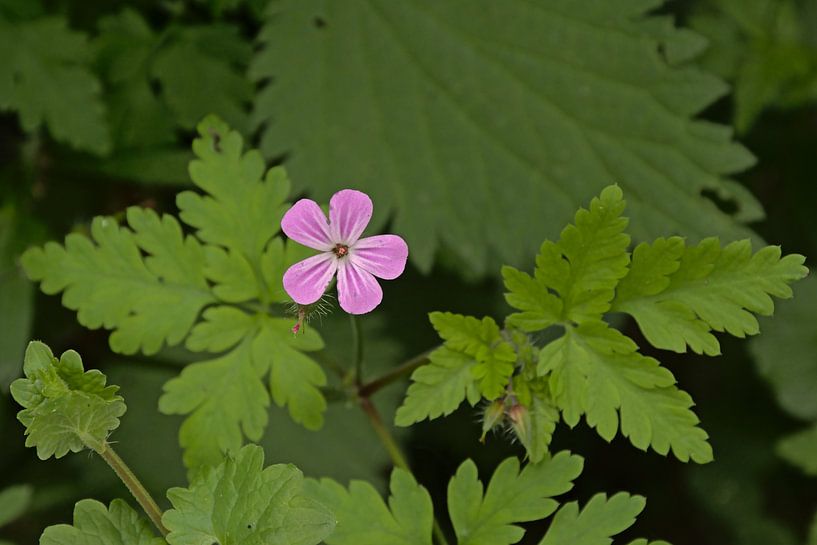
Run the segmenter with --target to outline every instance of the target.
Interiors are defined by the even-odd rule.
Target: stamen
[[[338,243],[333,250],[333,252],[338,258],[342,258],[348,254],[349,250],[348,246],[343,244]]]

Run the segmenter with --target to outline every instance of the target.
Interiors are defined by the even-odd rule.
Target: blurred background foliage
[[[139,205],[174,212],[174,194],[189,182],[186,170],[194,125],[207,113],[218,114],[262,150],[269,163],[286,165],[298,194],[324,200],[337,188],[353,186],[371,193],[376,204],[375,224],[405,235],[412,249],[412,267],[399,281],[387,284],[382,309],[364,320],[369,336],[367,363],[373,375],[433,346],[437,340],[425,317],[432,309],[501,317],[505,311],[497,267],[504,262],[527,267],[543,238],[555,238],[576,207],[611,181],[623,186],[636,239],[676,233],[695,238],[716,233],[726,240],[749,236],[810,256],[817,255],[817,162],[817,0],[642,0],[600,1],[174,0],[158,1],[0,0],[0,452],[0,540],[33,544],[44,526],[68,519],[74,501],[91,495],[102,500],[125,493],[98,459],[83,455],[42,463],[25,447],[7,386],[19,373],[27,339],[43,339],[57,352],[74,347],[121,387],[130,409],[115,437],[121,454],[156,494],[185,480],[177,438],[179,420],[156,412],[161,386],[191,360],[186,351],[171,347],[153,358],[112,354],[104,331],[85,331],[56,298],[37,294],[16,260],[28,245],[87,230],[91,217]],[[556,429],[554,449],[573,448],[589,460],[573,496],[586,500],[592,492],[626,490],[649,497],[638,533],[666,538],[673,543],[761,545],[817,544],[817,527],[810,529],[817,500],[817,282],[810,277],[762,328],[763,335],[747,343],[724,339],[723,356],[712,362],[696,356],[660,354],[692,396],[715,449],[717,461],[702,468],[636,451],[618,438],[608,445],[585,427]],[[270,461],[293,461],[309,475],[368,479],[382,488],[390,463],[357,408],[332,403],[322,432],[305,431],[274,406],[264,442]],[[456,466],[472,456],[487,473],[503,456],[522,451],[497,436],[480,446],[477,416],[464,409],[447,418],[416,426],[401,436],[419,479],[438,498]],[[346,320],[335,314],[321,324],[332,358],[343,362],[350,349]],[[392,414],[406,386],[397,383],[374,399],[386,416]]]

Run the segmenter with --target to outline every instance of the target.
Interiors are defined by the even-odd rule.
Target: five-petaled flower
[[[320,299],[336,272],[339,302],[343,310],[351,314],[364,314],[374,309],[382,301],[382,290],[375,277],[389,280],[397,278],[404,270],[408,254],[408,246],[401,237],[394,235],[382,235],[360,238],[372,215],[373,205],[368,195],[355,190],[345,189],[334,194],[330,200],[329,222],[317,203],[308,199],[300,199],[285,214],[281,222],[281,228],[290,239],[321,252],[290,267],[283,276],[284,289],[297,304],[306,305],[314,303]]]

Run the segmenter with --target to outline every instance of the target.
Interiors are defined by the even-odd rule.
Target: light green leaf
[[[483,484],[478,480],[476,464],[469,460],[461,464],[448,486],[448,507],[459,545],[507,545],[518,542],[524,534],[524,530],[515,524],[542,519],[555,511],[559,504],[551,498],[573,489],[572,481],[582,472],[583,462],[581,457],[562,451],[550,459],[537,464],[528,464],[521,472],[517,458],[508,458],[497,467],[483,495]]]
[[[215,283],[213,293],[224,302],[238,303],[261,297],[258,280],[251,264],[241,253],[233,250],[228,251],[216,246],[206,246],[206,264],[205,275]]]
[[[0,71],[0,110],[13,110],[19,112],[21,125],[26,132],[34,132],[44,124],[56,140],[67,143],[78,149],[103,154],[109,152],[111,144],[104,116],[104,107],[100,98],[100,84],[88,67],[89,52],[85,35],[68,29],[64,18],[42,18],[24,22],[10,23],[0,18],[0,57],[3,61]]]
[[[375,230],[394,214],[394,230],[407,238],[415,264],[428,271],[440,244],[450,248],[477,275],[505,263],[518,264],[534,251],[536,242],[562,227],[580,204],[614,180],[630,194],[634,238],[643,239],[680,232],[696,237],[718,234],[729,240],[747,236],[748,230],[738,222],[760,218],[760,207],[747,191],[723,178],[753,164],[751,154],[733,142],[729,128],[690,118],[727,91],[723,82],[679,60],[690,54],[677,44],[692,33],[645,14],[656,6],[655,2],[592,3],[578,10],[571,0],[550,1],[545,5],[524,0],[435,2],[382,0],[327,3],[317,0],[284,0],[270,4],[267,22],[259,37],[264,46],[251,64],[250,77],[266,84],[255,99],[255,120],[264,126],[261,147],[267,157],[287,157],[287,168],[320,202],[351,179],[377,203]],[[707,189],[737,203],[737,215],[729,216],[700,194]],[[658,52],[667,46],[672,65]]]
[[[269,371],[272,399],[280,406],[286,405],[293,419],[311,430],[322,427],[326,402],[319,388],[327,383],[323,369],[302,352],[322,349],[323,341],[312,327],[295,337],[291,332],[292,321],[284,318],[252,317],[234,307],[212,307],[205,312],[205,321],[197,325],[188,341],[188,346],[197,350],[219,351],[231,349],[227,354],[214,359],[188,365],[179,376],[167,382],[158,406],[162,413],[189,415],[182,425],[179,434],[181,446],[185,449],[184,460],[188,467],[217,464],[225,453],[236,452],[242,445],[244,436],[253,441],[259,441],[268,422],[269,393],[264,384],[264,378]]]
[[[450,313],[432,312],[429,317],[436,330],[445,341],[445,347],[473,357],[476,361],[471,371],[483,396],[490,400],[497,398],[503,393],[513,372],[516,355],[512,346],[501,337],[499,327],[492,318],[485,317],[481,321],[473,317]]]
[[[433,508],[430,496],[426,489],[417,483],[409,472],[396,467],[391,474],[389,501],[387,505],[372,485],[364,481],[354,480],[349,484],[348,490],[333,480],[324,478],[319,481],[307,481],[305,487],[307,493],[329,507],[335,514],[337,521],[336,530],[325,540],[328,545],[432,545]]]
[[[563,228],[558,244],[545,241],[536,259],[536,273],[534,278],[508,267],[503,270],[507,289],[511,291],[505,296],[510,304],[524,313],[509,316],[509,323],[533,332],[535,326],[547,326],[567,320],[577,323],[599,319],[609,308],[618,281],[627,274],[629,236],[623,233],[628,219],[621,217],[625,204],[621,190],[616,186],[608,186],[590,204],[590,209],[579,209],[575,216],[575,223]],[[557,293],[561,300],[558,304],[552,292]]]
[[[323,425],[323,414],[326,409],[326,402],[320,390],[327,382],[327,378],[322,368],[302,351],[313,351],[323,348],[323,341],[313,328],[309,328],[302,334],[294,335],[291,330],[292,324],[290,320],[267,318],[263,321],[261,331],[253,342],[253,359],[257,365],[268,367],[270,371],[270,386],[273,399],[278,406],[287,406],[293,420],[312,430],[320,429]]]
[[[116,394],[118,386],[106,386],[106,378],[98,369],[85,372],[79,354],[72,350],[64,352],[58,361],[54,356],[49,347],[37,340],[28,344],[25,357],[24,368],[25,378],[17,379],[11,386],[12,397],[25,408],[18,413],[18,419],[26,428],[26,446],[36,447],[38,456],[44,460],[52,456],[59,458],[70,452],[79,452],[87,447],[101,453],[105,448],[108,435],[119,426],[119,418],[125,413],[126,407],[122,398]]]
[[[512,428],[516,436],[524,447],[529,458],[532,463],[539,463],[549,455],[549,447],[556,425],[559,421],[559,412],[550,399],[546,399],[544,395],[538,393],[533,396],[529,407],[517,410],[520,416],[517,421],[512,414],[510,418]]]
[[[817,278],[813,275],[798,284],[794,299],[780,303],[775,316],[762,321],[763,334],[751,340],[750,347],[759,371],[770,382],[773,391],[779,403],[787,412],[802,419],[817,420],[817,336],[817,328],[814,319],[817,302]],[[781,353],[785,353],[785,357],[781,357]]]
[[[177,198],[181,218],[188,224],[198,229],[198,236],[202,241],[221,246],[241,253],[255,265],[268,242],[280,229],[280,220],[288,206],[285,202],[290,186],[287,176],[281,167],[270,169],[264,178],[265,164],[261,154],[254,150],[243,153],[243,140],[238,132],[230,130],[228,126],[211,115],[197,126],[199,136],[192,145],[197,158],[190,165],[190,175],[196,185],[208,193],[207,197],[191,191],[181,192]]]
[[[574,427],[582,414],[606,441],[611,441],[619,430],[638,448],[644,450],[650,447],[663,456],[671,450],[678,459],[685,461],[691,459],[699,463],[712,461],[712,449],[708,442],[706,432],[698,427],[699,420],[691,410],[693,403],[689,395],[676,387],[673,375],[655,360],[638,353],[634,342],[602,322],[587,322],[576,328],[569,328],[563,336],[545,346],[540,353],[539,373],[549,373],[550,390],[556,405],[561,409],[564,421]]]
[[[785,299],[793,296],[789,284],[806,276],[808,269],[803,266],[805,258],[797,254],[782,256],[780,246],[767,246],[753,254],[750,240],[737,241],[722,247],[716,238],[708,238],[697,245],[687,247],[682,254],[677,255],[677,247],[659,243],[653,247],[643,247],[638,261],[634,259],[630,274],[637,276],[633,281],[623,279],[625,289],[618,294],[613,304],[613,310],[628,313],[635,318],[648,341],[656,347],[683,353],[688,345],[696,352],[714,355],[719,354],[719,345],[710,330],[725,332],[740,338],[759,333],[758,322],[753,314],[770,315],[775,311],[772,296]],[[658,274],[662,281],[646,290],[633,288],[639,277]],[[678,268],[670,273],[670,263],[674,260]],[[663,289],[656,291],[664,283]]]
[[[268,290],[270,301],[277,303],[289,303],[293,302],[283,287],[283,276],[286,270],[293,264],[315,254],[314,250],[299,244],[288,241],[286,243],[279,238],[274,238],[270,242],[261,257],[260,267]]]
[[[472,356],[442,346],[430,354],[429,363],[418,368],[411,375],[411,383],[402,406],[398,408],[395,418],[396,426],[409,426],[426,418],[430,420],[451,414],[466,398],[473,407],[481,398],[472,370],[478,364]]]
[[[167,382],[159,402],[159,409],[162,413],[188,415],[179,431],[180,444],[184,449],[184,461],[186,466],[214,465],[220,462],[225,454],[237,452],[243,443],[243,435],[252,441],[259,441],[268,422],[269,393],[261,380],[268,368],[255,365],[252,359],[251,339],[248,335],[235,349],[220,357],[188,365],[179,376]]]
[[[783,439],[778,443],[777,448],[778,454],[792,464],[797,466],[808,475],[817,476],[817,424],[812,427],[788,436]]]
[[[177,344],[185,338],[202,308],[213,300],[202,272],[204,257],[201,246],[194,238],[184,236],[177,221],[170,216],[160,217],[150,210],[131,208],[127,212],[130,229],[118,226],[112,218],[96,217],[91,226],[91,239],[79,234],[67,235],[64,246],[53,242],[27,250],[22,258],[22,263],[30,279],[41,282],[41,290],[49,295],[63,291],[63,305],[77,311],[80,324],[92,329],[103,327],[114,330],[110,338],[111,348],[118,353],[132,354],[140,350],[146,354],[157,353],[164,343]]]
[[[0,493],[0,527],[1,527],[15,520],[28,509],[31,499],[33,490],[30,485],[17,485],[3,489]]]
[[[634,524],[637,515],[644,509],[645,499],[640,496],[634,496],[621,492],[609,498],[604,494],[595,494],[580,512],[578,502],[571,502],[562,506],[555,516],[546,534],[538,545],[611,545],[613,536],[622,532]]]
[[[247,445],[219,465],[202,471],[188,488],[173,488],[168,491],[168,497],[174,507],[163,515],[163,522],[170,532],[166,538],[170,545],[197,545],[217,543],[221,545],[264,545],[272,543],[283,545],[316,545],[331,533],[335,525],[335,519],[329,510],[314,499],[303,487],[303,476],[295,466],[281,464],[264,467],[264,449],[253,445]]]
[[[74,525],[63,524],[47,527],[40,539],[40,545],[161,545],[165,543],[163,539],[155,536],[148,522],[122,500],[117,499],[112,501],[108,509],[101,503],[94,500],[82,500],[74,506]]]

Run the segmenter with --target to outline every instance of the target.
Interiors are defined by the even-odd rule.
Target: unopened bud
[[[499,424],[500,424],[504,417],[505,409],[504,400],[498,399],[486,406],[483,415],[482,435],[479,441],[483,443],[488,432]]]
[[[512,429],[522,444],[526,446],[528,445],[530,440],[532,431],[531,426],[532,424],[529,410],[524,405],[516,404],[509,409],[508,414],[509,419]]]

